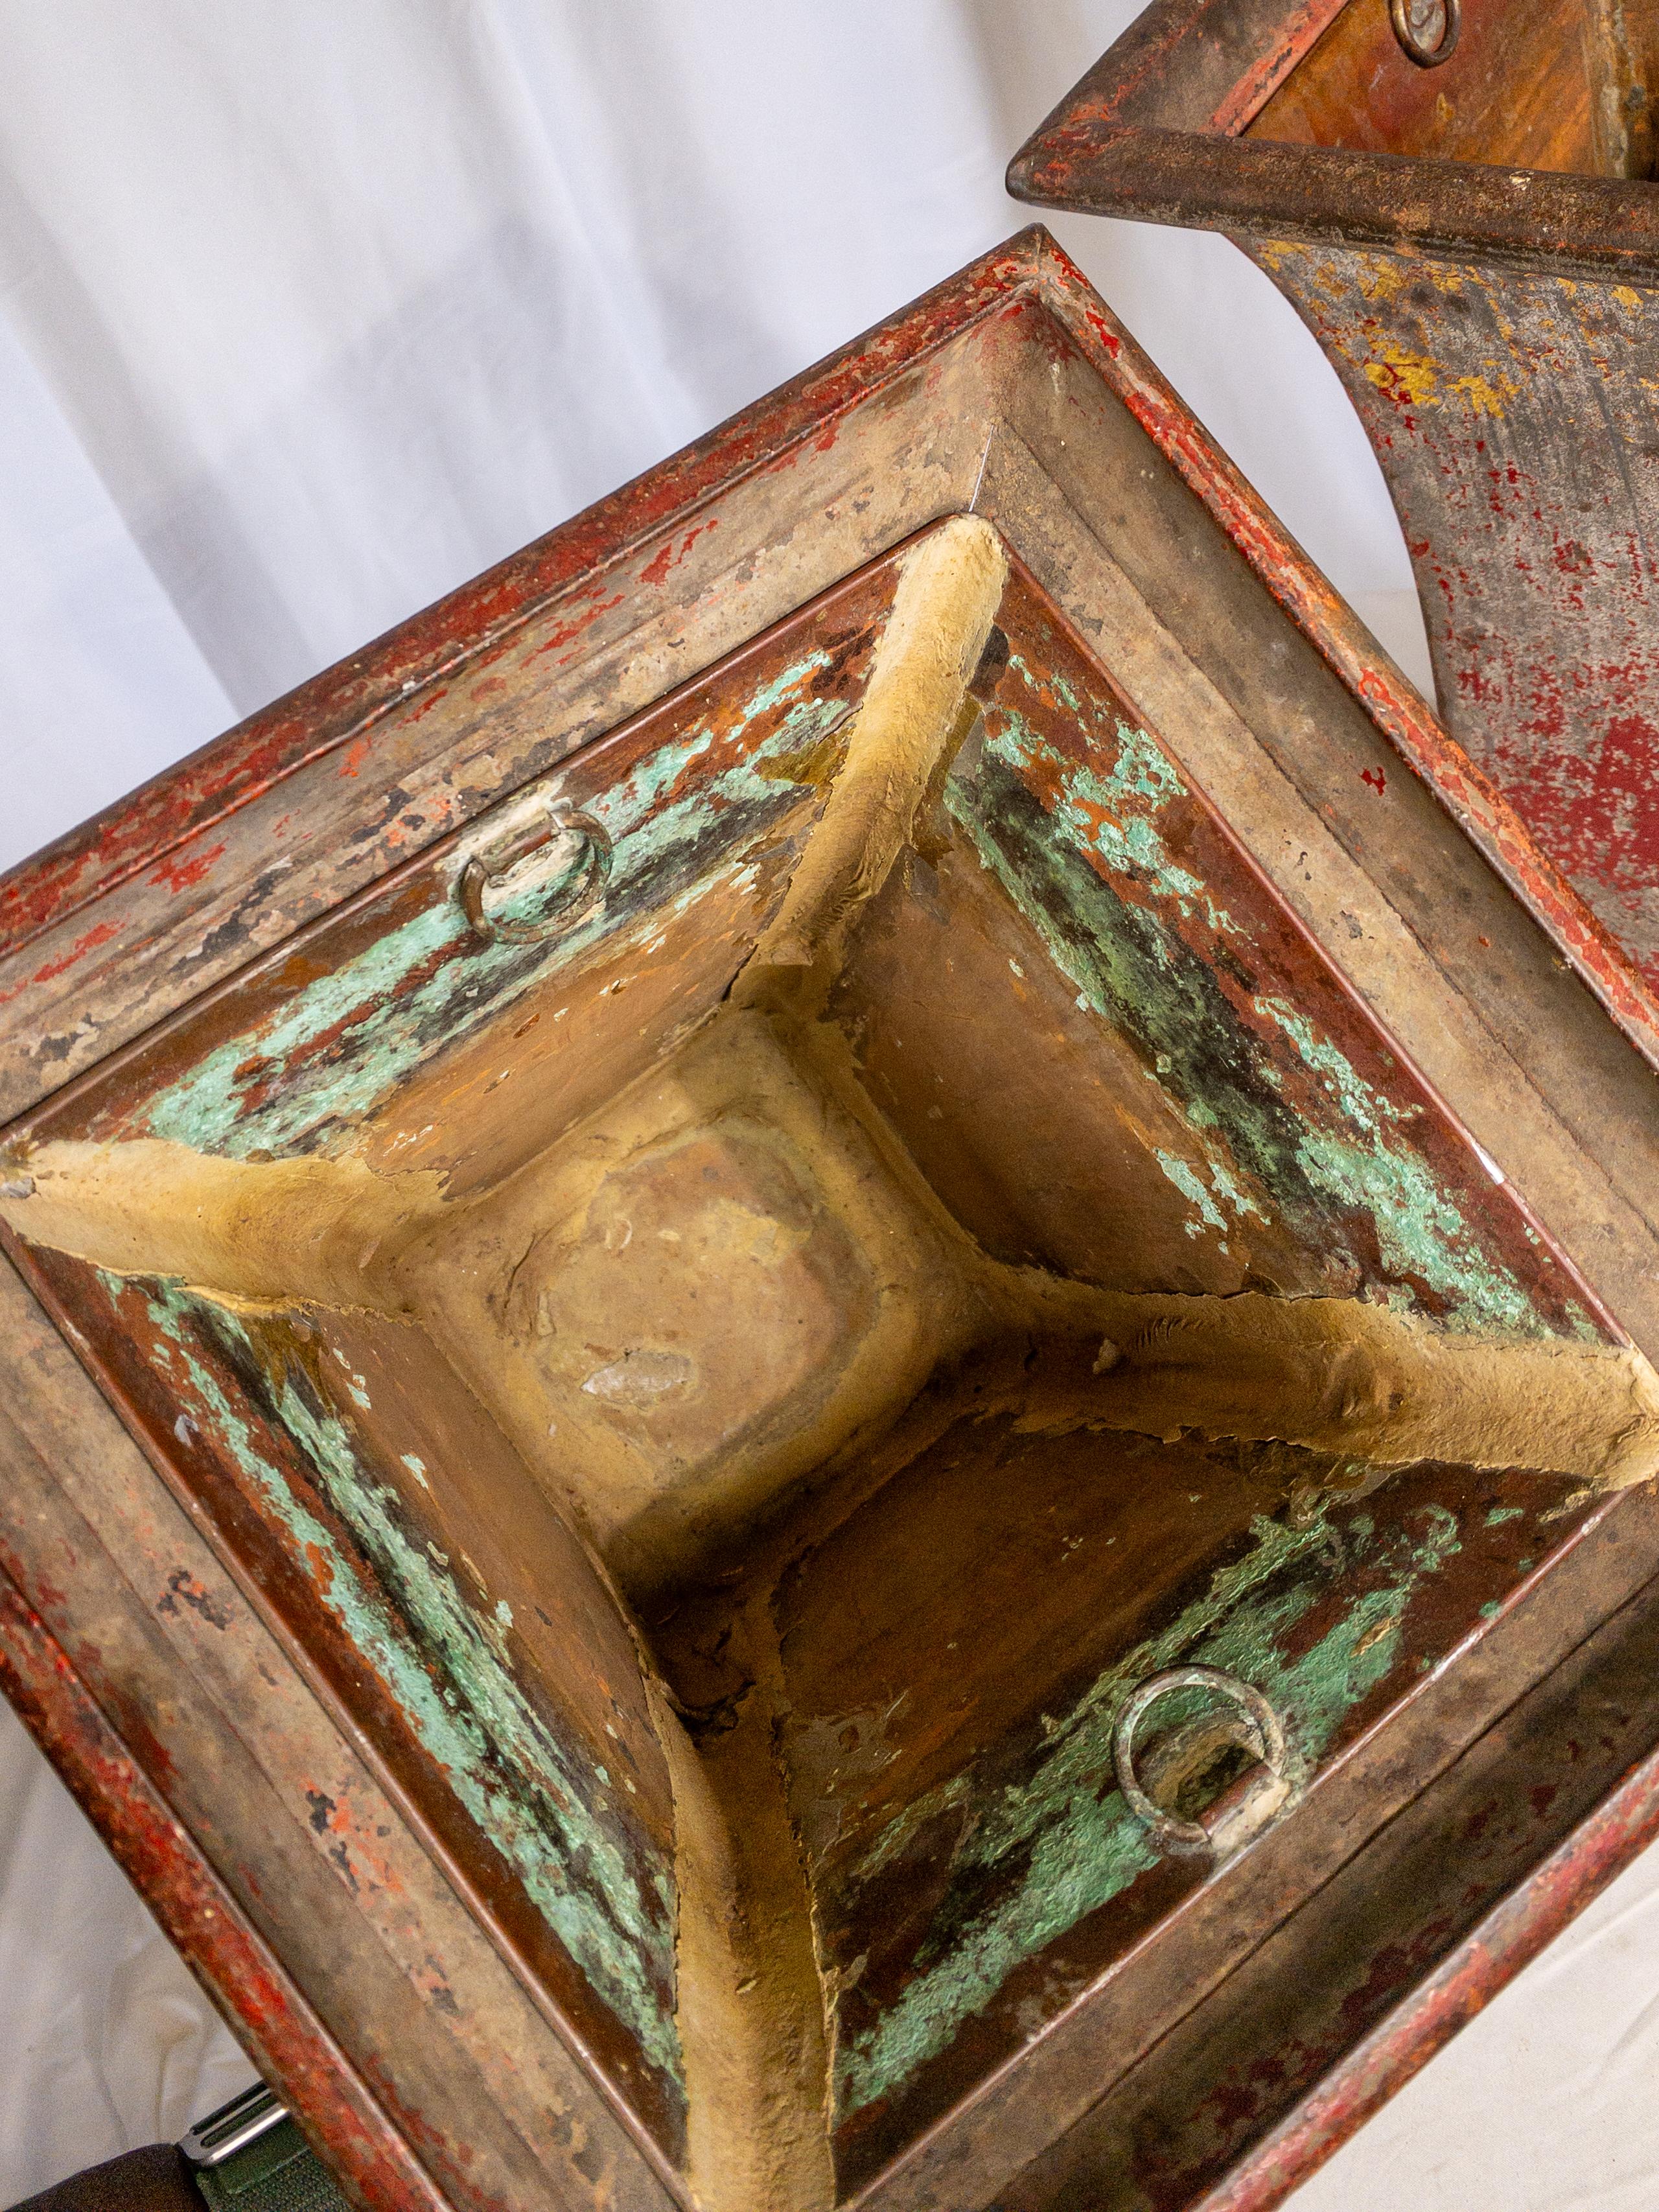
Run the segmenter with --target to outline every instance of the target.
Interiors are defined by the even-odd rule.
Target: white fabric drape
[[[233,721],[644,467],[894,309],[1020,224],[1000,172],[1017,142],[1134,9],[1124,0],[145,0],[0,1],[0,569],[10,616],[0,641],[0,865],[9,863]],[[1408,662],[1424,659],[1403,547],[1366,443],[1310,338],[1267,283],[1220,239],[1077,221],[1055,227],[1293,529]]]
[[[194,2118],[223,2101],[252,2077],[248,2063],[9,1709],[0,1704],[0,2203],[5,2203],[127,2148],[179,2137]]]
[[[890,312],[1021,224],[1000,172],[1023,136],[1136,10],[1139,0],[0,0],[0,866],[24,855],[238,718],[630,476]],[[245,2065],[14,1721],[0,1716],[0,2205],[125,2146],[169,2134],[244,2078]],[[1659,1877],[1644,1868],[1301,2199],[1311,2212],[1411,2199],[1418,2207],[1635,2203],[1653,2150],[1626,2103],[1618,2154],[1584,2132],[1655,2053],[1642,1956]],[[1427,662],[1403,545],[1367,444],[1313,341],[1263,278],[1218,238],[1063,220],[1053,227],[1279,514],[1420,682]],[[1524,2052],[1545,2050],[1582,2094],[1555,2100]],[[1619,1999],[1585,2006],[1586,1974],[1613,1977]],[[1555,2138],[1575,2146],[1574,2188],[1562,2188]]]

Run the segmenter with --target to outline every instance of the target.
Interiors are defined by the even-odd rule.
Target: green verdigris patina
[[[1375,1295],[1421,1307],[1454,1328],[1528,1335],[1594,1333],[1587,1316],[1556,1290],[1540,1297],[1539,1267],[1522,1220],[1498,1221],[1477,1165],[1454,1158],[1426,1098],[1376,1041],[1339,1042],[1332,1025],[1357,1018],[1303,944],[1287,947],[1285,924],[1221,839],[1165,752],[1111,705],[1063,684],[1064,725],[1055,728],[1053,673],[1042,679],[1046,717],[1019,704],[1015,684],[1039,684],[1017,654],[980,746],[962,758],[945,793],[951,812],[1088,1007],[1133,1041],[1164,1095],[1181,1109],[1206,1159],[1209,1188],[1191,1163],[1159,1152],[1161,1168],[1194,1206],[1193,1226],[1229,1231],[1267,1197],[1312,1249],[1347,1251]],[[1285,971],[1291,956],[1301,963],[1294,985]]]
[[[396,1491],[365,1462],[349,1428],[298,1371],[270,1360],[240,1316],[173,1282],[139,1283],[100,1271],[99,1280],[113,1307],[137,1290],[145,1300],[153,1351],[184,1419],[204,1431],[278,1523],[352,1647],[380,1680],[470,1817],[514,1869],[528,1896],[592,1988],[636,2040],[647,2060],[679,2089],[684,2074],[674,2014],[674,1881],[668,1863],[654,1864],[610,1809],[606,1771],[561,1740],[515,1675],[505,1642],[512,1615],[470,1605],[452,1569],[406,1523]],[[265,1454],[234,1377],[262,1401],[257,1410],[300,1454],[331,1512],[362,1550],[356,1559]]]
[[[926,2062],[946,2049],[970,2018],[993,2002],[1011,1975],[1158,1863],[1145,1828],[1113,1783],[1112,1738],[1119,1711],[1136,1684],[1159,1669],[1194,1662],[1219,1668],[1260,1687],[1286,1721],[1299,1761],[1310,1767],[1328,1749],[1346,1715],[1382,1681],[1399,1659],[1405,1613],[1419,1590],[1461,1547],[1455,1516],[1437,1505],[1422,1510],[1416,1530],[1380,1536],[1370,1516],[1353,1512],[1340,1529],[1322,1514],[1302,1528],[1258,1517],[1247,1556],[1214,1573],[1207,1589],[1158,1633],[1124,1655],[1063,1715],[1045,1718],[1024,1778],[994,1790],[968,1771],[908,1805],[865,1855],[852,1875],[853,1887],[879,1875],[912,1837],[954,1806],[971,1808],[946,1888],[907,1985],[875,2022],[840,2045],[836,2073],[837,2108],[843,2118],[901,2089]],[[1290,1638],[1340,1579],[1364,1567],[1370,1586],[1306,1651],[1287,1656]]]
[[[1122,1037],[1194,1138],[1189,1156],[1148,1147],[1191,1210],[1189,1233],[1245,1237],[1253,1218],[1342,1262],[1357,1295],[1410,1306],[1455,1330],[1538,1337],[1589,1328],[1535,1251],[1540,1242],[1244,856],[1166,751],[1108,696],[1014,651],[998,695],[945,781],[945,807],[982,864],[1039,937],[1083,1010]],[[890,1917],[891,1954],[860,1989],[861,1962],[844,1961],[834,2095],[842,2122],[902,2093],[983,2015],[987,2048],[1023,1966],[1066,1980],[1068,1938],[1158,1863],[1146,1830],[1114,1784],[1112,1736],[1124,1700],[1150,1674],[1197,1660],[1256,1685],[1285,1718],[1301,1765],[1311,1769],[1399,1662],[1407,1613],[1461,1544],[1454,1514],[1433,1504],[1382,1534],[1363,1512],[1247,1521],[1247,1504],[1178,1595],[1138,1622],[1048,1692],[1031,1686],[1006,1735],[911,1802],[824,1878],[842,1893],[837,1925],[876,1924],[917,1838],[946,1832],[917,1899]],[[179,1287],[104,1278],[110,1297],[141,1296],[170,1382],[309,1574],[319,1597],[591,1988],[684,2102],[684,2069],[675,2023],[674,1869],[617,1803],[607,1771],[561,1734],[556,1705],[514,1672],[510,1610],[475,1604],[352,1429],[351,1414],[258,1340],[260,1323]],[[544,943],[480,941],[452,894],[454,867],[393,886],[378,937],[356,913],[333,956],[324,932],[293,963],[305,981],[150,1093],[123,1130],[243,1158],[342,1147],[429,1059],[506,1017],[529,990],[599,951],[607,989],[629,981],[628,962],[719,886],[770,881],[814,810],[850,700],[833,655],[811,650],[752,684],[738,709],[692,720],[583,802],[611,838],[613,868],[603,910]],[[510,917],[530,922],[562,886],[546,878],[507,901]]]
[[[736,717],[696,720],[586,804],[612,839],[614,860],[605,907],[578,927],[539,944],[477,940],[453,897],[441,897],[307,985],[275,1015],[220,1045],[144,1104],[137,1132],[232,1157],[323,1150],[372,1114],[427,1058],[497,1018],[526,991],[608,938],[661,929],[720,884],[742,878],[756,847],[777,836],[783,819],[803,806],[802,787],[786,771],[825,738],[846,709],[842,699],[813,692],[830,659],[813,650],[757,686]],[[558,878],[529,886],[501,908],[506,919],[527,921],[562,888]],[[767,719],[775,725],[751,749],[744,746],[748,730]],[[706,773],[714,752],[734,757]]]

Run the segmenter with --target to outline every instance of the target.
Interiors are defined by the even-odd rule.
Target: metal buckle
[[[177,2146],[182,2154],[194,2166],[210,2167],[221,2166],[276,2127],[288,2117],[286,2108],[264,2083],[256,2083],[191,2128]]]

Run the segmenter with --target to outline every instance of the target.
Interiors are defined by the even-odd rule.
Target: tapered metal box
[[[1652,1002],[1522,829],[1041,232],[1029,233],[685,453],[231,735],[7,880],[0,1024],[5,1308],[0,1632],[8,1690],[349,2191],[373,2206],[897,2207],[1262,2202],[1633,1850],[1655,1821],[1659,1296]]]

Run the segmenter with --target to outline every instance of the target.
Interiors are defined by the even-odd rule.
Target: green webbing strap
[[[264,2089],[246,2094],[198,2125],[181,2147],[191,2163],[192,2179],[211,2212],[349,2212],[344,2200],[293,2122]]]

